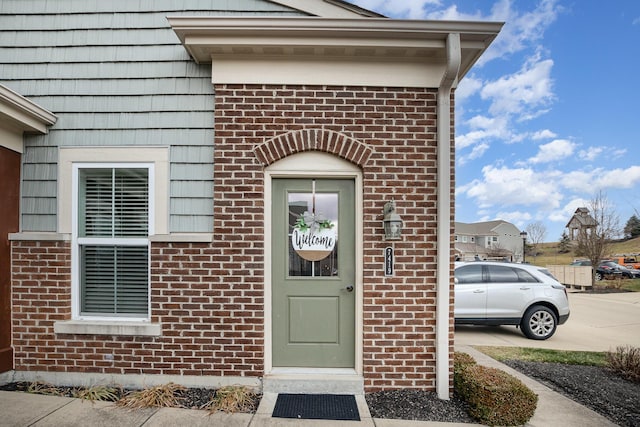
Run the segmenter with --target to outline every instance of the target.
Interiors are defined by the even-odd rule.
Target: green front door
[[[354,181],[333,179],[274,179],[272,197],[272,311],[273,367],[314,367],[318,368],[355,367],[355,198]]]

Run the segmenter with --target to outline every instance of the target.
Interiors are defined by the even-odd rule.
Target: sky
[[[456,221],[469,223],[504,219],[523,230],[530,224],[541,222],[546,230],[544,242],[559,241],[567,223],[578,207],[587,206],[600,192],[610,203],[622,229],[632,215],[640,215],[640,0],[349,0],[350,2],[392,18],[430,20],[496,21],[505,23],[501,32],[481,58],[459,84],[456,93]]]

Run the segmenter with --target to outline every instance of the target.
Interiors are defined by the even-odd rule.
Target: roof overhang
[[[217,83],[345,84],[412,87],[438,87],[446,64],[446,41],[449,34],[460,34],[462,60],[458,80],[465,75],[498,34],[503,24],[494,22],[438,21],[395,20],[382,18],[333,19],[308,17],[303,18],[223,17],[168,17],[169,23],[192,58],[199,63],[212,63],[213,80]]]
[[[48,126],[52,125],[56,122],[57,118],[54,114],[36,104],[5,86],[0,85],[0,127],[8,127],[23,132],[36,133],[40,133],[44,134],[48,133]]]

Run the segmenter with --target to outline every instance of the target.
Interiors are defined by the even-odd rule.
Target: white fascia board
[[[18,128],[25,132],[35,132],[44,134],[48,133],[48,126],[52,125],[56,122],[57,118],[54,114],[34,103],[3,85],[0,85],[0,127],[7,127]]]

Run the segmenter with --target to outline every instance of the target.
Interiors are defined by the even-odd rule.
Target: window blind
[[[148,239],[149,221],[149,191],[148,168],[87,168],[79,170],[79,207],[78,224],[80,267],[81,314],[113,316],[146,314],[148,310],[149,262],[148,242],[141,246],[140,239]]]
[[[142,237],[148,235],[149,190],[148,173],[147,169],[82,169],[80,173],[80,211],[79,236],[84,237]]]

